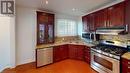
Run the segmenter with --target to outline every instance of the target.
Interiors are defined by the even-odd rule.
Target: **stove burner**
[[[112,54],[118,56],[120,56],[126,52],[126,50],[121,49],[123,48],[109,46],[107,45],[108,46],[104,45],[98,45],[92,48],[95,49],[99,51],[99,50],[104,52]]]

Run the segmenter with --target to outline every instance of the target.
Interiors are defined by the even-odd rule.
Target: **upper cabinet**
[[[108,8],[107,11],[108,9],[108,27],[121,26],[125,24],[124,21],[125,8],[124,7],[124,2],[117,4]]]
[[[88,15],[87,15],[83,17],[82,16],[83,26],[83,31],[86,32],[91,32],[95,30],[95,21],[94,23],[95,18],[94,14],[90,14]]]
[[[87,30],[88,32],[95,31],[95,29],[102,27],[110,27],[121,26],[125,25],[125,3],[123,2],[120,3],[107,8],[101,10],[87,15],[83,17],[83,23],[84,27],[83,25],[84,30]],[[127,15],[130,11],[129,12],[130,3],[129,5],[127,1],[128,7],[126,7],[127,9]],[[130,19],[128,17],[130,17],[129,15],[126,16],[128,16],[127,19]],[[128,25],[129,24],[129,20],[127,20]]]
[[[103,9],[105,10],[101,10],[97,12],[95,12],[95,28],[103,27],[107,27],[107,21],[108,23],[107,16],[107,9]]]
[[[129,28],[128,32],[129,30],[129,34],[130,32],[130,0],[126,0],[125,3],[125,24],[129,26],[128,28]]]
[[[87,16],[83,16],[82,18],[83,26],[83,32],[89,32],[89,28],[87,22],[88,24],[87,20]]]
[[[90,33],[91,32],[95,30],[95,14],[89,14],[87,17],[88,24],[89,28]]]
[[[47,13],[43,12],[38,12],[37,10],[37,45],[42,44],[53,43],[54,41],[54,14]]]

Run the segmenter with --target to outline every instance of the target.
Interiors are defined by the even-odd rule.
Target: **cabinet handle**
[[[128,66],[128,69],[130,69],[130,66]]]
[[[130,62],[127,63],[130,64]]]
[[[128,32],[128,28],[129,30],[128,25],[129,24],[125,25],[126,31],[127,32]]]
[[[105,19],[104,24],[105,22],[105,27],[107,27],[107,21]]]

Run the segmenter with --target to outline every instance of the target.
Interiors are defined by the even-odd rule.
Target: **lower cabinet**
[[[53,50],[53,62],[57,62],[68,58],[68,45],[61,45],[59,46],[55,46]]]
[[[77,45],[71,44],[68,44],[64,45],[55,46],[52,48],[53,47],[48,48],[38,49],[36,51],[36,61],[37,65],[36,63],[37,66],[35,67],[39,67],[47,65],[53,63],[66,59],[72,59],[86,61],[89,65],[90,63],[90,48],[83,45]]]
[[[79,45],[69,44],[65,44],[67,45],[54,46],[53,49],[53,62],[57,62],[62,60],[70,58],[69,59],[83,60],[90,64],[90,48],[83,45]]]
[[[84,59],[89,65],[91,60],[91,56],[90,53],[91,55],[90,51],[90,47],[85,46],[84,51]]]
[[[130,73],[130,60],[129,60],[122,58],[122,63],[121,61],[122,69],[122,73]]]
[[[72,45],[68,45],[69,49],[69,58],[71,59],[84,60],[84,46],[80,45],[74,45],[70,44]]]

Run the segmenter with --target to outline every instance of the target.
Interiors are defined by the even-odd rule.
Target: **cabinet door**
[[[69,44],[69,58],[71,59],[84,60],[84,49],[83,51],[84,47],[85,46],[79,45],[75,45]]]
[[[69,53],[68,49],[68,45],[61,45],[60,47],[61,59],[63,60],[68,58],[68,51]]]
[[[125,13],[124,6],[124,2],[122,3],[120,3],[109,8],[108,9],[108,14],[109,24],[108,22],[109,27],[120,26],[124,25],[124,11]]]
[[[53,50],[53,62],[57,62],[61,60],[61,56],[60,47],[59,46],[55,46]]]
[[[48,14],[48,22],[50,23],[54,23],[54,14]]]
[[[76,59],[80,60],[84,60],[84,46],[80,45],[77,45],[77,52]]]
[[[38,29],[37,40],[38,38],[37,43],[40,44],[45,43],[46,42],[45,37],[45,33],[46,27],[45,29],[46,25],[44,23],[43,24],[39,24]]]
[[[51,24],[46,25],[48,26],[47,34],[46,34],[48,38],[47,39],[48,44],[49,43],[53,43],[54,41],[54,26],[55,25]]]
[[[88,20],[87,19],[88,17],[87,16],[83,16],[82,18],[83,26],[83,32],[89,32],[89,27],[87,22]]]
[[[125,24],[129,26],[128,29],[129,27],[128,31],[130,34],[130,0],[126,0],[125,3]]]
[[[37,21],[40,23],[48,23],[48,14],[44,12],[38,12],[37,10]]]
[[[77,47],[74,45],[69,44],[68,46],[69,50],[69,58],[71,59],[75,59],[77,54]]]
[[[107,9],[103,9],[105,10],[101,10],[97,12],[95,12],[95,26],[96,28],[105,27],[107,26],[107,20],[108,22],[107,17]]]
[[[129,60],[122,58],[120,59],[122,59],[121,63],[122,73],[130,73],[130,60]]]
[[[90,33],[91,32],[95,31],[95,15],[94,14],[90,14],[88,15],[87,16],[87,24],[89,28]]]
[[[84,49],[84,54],[85,60],[89,65],[90,63],[90,58],[91,60],[90,52],[90,48],[86,46]]]

